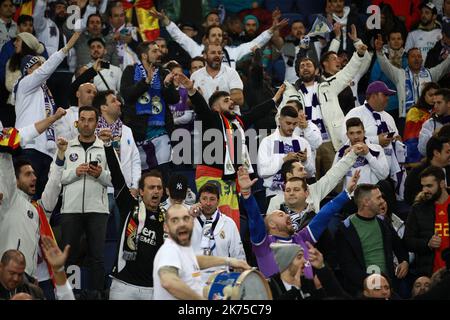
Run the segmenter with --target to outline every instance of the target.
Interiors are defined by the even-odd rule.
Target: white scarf
[[[350,12],[350,8],[347,6],[345,7],[344,8],[344,13],[343,17],[340,17],[333,13],[332,16],[334,20],[342,25],[342,40],[343,50],[344,50],[348,49],[346,48],[347,44],[346,45],[347,39],[347,24],[348,16]]]

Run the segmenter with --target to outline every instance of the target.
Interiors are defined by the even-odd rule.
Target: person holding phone
[[[272,134],[262,140],[258,152],[258,173],[264,180],[264,185],[266,188],[266,198],[270,198],[278,194],[283,194],[283,187],[285,182],[282,178],[281,169],[284,162],[291,160],[296,160],[301,162],[304,166],[307,173],[307,177],[312,177],[315,173],[315,164],[312,160],[311,154],[312,154],[310,145],[307,140],[299,136],[293,134],[298,122],[298,114],[297,109],[289,105],[283,107],[280,112],[279,123],[278,129]]]
[[[119,93],[122,74],[122,70],[117,66],[108,61],[108,52],[105,41],[100,36],[89,39],[88,44],[91,60],[92,61],[83,68],[93,68],[91,69],[87,69],[91,78],[98,91],[112,90]]]
[[[69,142],[65,155],[65,163],[61,181],[63,188],[63,194],[61,211],[62,215],[61,220],[62,247],[71,244],[71,251],[65,265],[76,265],[79,259],[80,247],[80,238],[85,232],[87,240],[90,275],[88,290],[82,292],[87,299],[101,299],[104,286],[104,249],[107,223],[109,214],[107,187],[112,186],[110,174],[102,141],[96,137],[95,132],[99,116],[97,109],[87,106],[79,107],[79,118],[77,124],[79,136]]]
[[[390,114],[385,111],[389,97],[396,94],[396,91],[390,90],[384,82],[380,81],[374,81],[367,86],[366,95],[366,103],[349,111],[345,118],[346,121],[351,118],[357,117],[361,119],[365,130],[365,135],[368,143],[375,144],[381,146],[388,162],[389,176],[393,181],[395,185],[395,189],[402,190],[406,176],[403,164],[406,160],[406,148],[403,143],[394,119]],[[396,195],[399,200],[403,200],[403,193],[400,191]]]

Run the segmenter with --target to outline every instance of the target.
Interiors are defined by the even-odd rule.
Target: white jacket
[[[406,117],[406,71],[391,64],[387,58],[384,53],[377,53],[377,58],[381,68],[382,72],[396,85],[396,89],[398,97],[399,105],[399,117]],[[443,62],[432,68],[426,68],[429,72],[431,76],[431,81],[436,82],[440,80],[440,78],[450,71],[450,59],[448,56]],[[419,97],[415,97],[417,100],[414,102],[418,102],[417,101]]]
[[[122,134],[120,142],[120,163],[123,175],[126,183],[129,188],[138,188],[138,183],[141,176],[141,162],[139,152],[132,134],[132,130],[128,126],[124,125],[122,127]],[[113,188],[108,188],[108,192],[112,192]]]
[[[276,141],[282,141],[284,145],[292,146],[294,140],[298,141],[301,151],[307,149],[307,159],[305,163],[303,163],[307,172],[310,177],[314,175],[315,171],[315,164],[312,159],[311,147],[307,140],[299,136],[294,135],[290,137],[282,137],[278,128],[274,133],[262,139],[258,151],[258,156],[257,167],[259,176],[264,179],[264,185],[266,188],[266,196],[282,193],[282,189],[271,185],[274,183],[274,178],[281,182],[280,177],[275,177],[279,172],[284,162],[283,158],[288,154],[286,153],[275,153],[275,145]]]
[[[63,199],[61,213],[109,213],[107,190],[108,186],[112,187],[110,171],[108,169],[103,143],[100,139],[96,138],[94,144],[85,151],[78,138],[70,140],[65,155],[66,160],[61,182],[63,186]],[[91,161],[98,161],[98,165],[102,167],[102,171],[99,177],[95,178],[87,174],[79,176],[76,175],[76,168],[83,163],[88,163]]]
[[[239,232],[235,223],[231,218],[217,211],[213,216],[213,220],[216,214],[221,214],[214,230],[215,249],[211,252],[211,256],[230,257],[243,260],[246,260],[246,258]],[[202,242],[202,232],[203,228],[197,218],[195,218],[191,242],[192,247],[196,255],[203,255]],[[202,282],[205,283],[213,272],[217,271],[221,267],[212,267],[201,271]]]
[[[437,122],[435,118],[430,118],[424,122],[420,131],[418,141],[418,149],[420,153],[424,156],[426,156],[426,146],[429,140],[437,130],[441,128],[443,125],[442,123],[438,121]]]
[[[343,126],[345,126],[344,119],[344,115],[338,101],[338,94],[347,87],[358,73],[361,68],[366,65],[368,60],[370,60],[370,55],[367,51],[363,57],[359,57],[358,53],[355,51],[352,57],[346,66],[335,75],[331,77],[322,80],[318,85],[317,93],[323,118],[323,121],[329,135],[334,148],[337,151],[343,143],[341,132]],[[303,93],[299,90],[299,99],[303,106],[305,106],[305,101]],[[288,95],[283,95],[283,100],[280,104],[280,106],[285,104],[290,98]]]
[[[272,36],[271,32],[268,30],[266,30],[257,37],[250,42],[244,43],[240,45],[235,47],[225,46],[224,48],[227,52],[229,56],[230,60],[228,61],[225,60],[227,58],[224,52],[224,61],[222,63],[227,65],[234,69],[236,68],[236,62],[246,55],[250,53],[252,48],[256,46],[261,48],[268,43]],[[175,42],[176,42],[189,54],[191,58],[198,56],[203,56],[204,46],[203,44],[199,44],[180,30],[174,22],[170,22],[170,23],[166,28],[167,31]]]
[[[21,190],[17,188],[16,179],[11,155],[4,153],[0,153],[0,192],[3,193],[3,200],[0,206],[0,252],[2,253],[10,249],[19,249],[24,255],[26,259],[26,273],[34,277],[37,277],[38,255],[38,251],[40,235],[40,223],[37,209],[31,203],[31,198]],[[56,205],[61,189],[60,183],[63,169],[63,166],[59,166],[52,163],[48,181],[43,192],[39,203],[45,211],[48,218]]]
[[[61,50],[50,56],[48,60],[32,73],[22,78],[18,84],[17,91],[14,98],[15,102],[16,121],[15,126],[17,128],[22,128],[33,124],[47,117],[45,106],[44,92],[41,87],[41,86],[53,73],[65,56],[62,50]],[[26,149],[34,149],[48,155],[52,158],[56,150],[56,143],[48,141],[45,132],[22,147]]]
[[[352,151],[351,151],[331,167],[324,176],[315,183],[308,186],[309,194],[306,201],[311,209],[316,212],[319,212],[321,202],[337,185],[351,168],[357,159],[357,155]],[[267,209],[267,214],[280,209],[280,205],[284,202],[284,194],[279,194],[272,198]]]
[[[378,181],[386,179],[389,175],[390,168],[387,159],[385,155],[384,150],[381,146],[376,144],[366,143],[370,150],[365,156],[361,156],[356,159],[356,161],[352,167],[347,173],[344,184],[344,190],[350,181],[352,176],[356,170],[360,170],[360,177],[358,181],[358,185],[363,183],[376,184]],[[339,151],[335,155],[333,166],[340,160]],[[368,163],[364,164],[366,159]],[[345,148],[345,144],[344,146],[341,148]],[[377,155],[371,153],[373,152]]]
[[[37,0],[33,12],[33,24],[37,39],[42,42],[45,46],[49,56],[52,55],[58,51],[59,41],[59,30],[55,22],[50,19],[45,17],[45,13],[47,6],[46,1],[41,0]],[[76,67],[76,56],[75,49],[71,48],[69,51],[67,59],[67,64],[68,62],[70,72],[74,72]],[[88,5],[85,14],[86,20],[88,15],[95,12],[96,8]],[[64,40],[64,44],[67,44],[68,38],[63,34]],[[55,34],[52,37],[52,30],[56,30]]]

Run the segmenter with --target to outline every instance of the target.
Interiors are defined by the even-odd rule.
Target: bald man
[[[82,106],[92,106],[93,100],[97,93],[97,89],[95,85],[89,82],[81,84],[76,92],[76,96],[78,100],[78,106],[71,106],[67,111],[67,115],[55,123],[55,132],[57,137],[63,137],[69,141],[77,137],[79,133],[77,129],[76,122],[78,119],[78,108]]]
[[[418,278],[414,282],[411,294],[412,299],[413,298],[417,296],[425,293],[429,290],[431,282],[431,280],[429,277],[425,276],[422,276]]]
[[[364,299],[378,300],[387,300],[391,299],[391,295],[392,295],[390,283],[384,275],[374,273],[370,275],[364,279],[363,288],[364,286],[363,294]]]

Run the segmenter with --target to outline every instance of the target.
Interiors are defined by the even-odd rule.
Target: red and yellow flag
[[[150,10],[155,8],[153,0],[122,0],[122,4],[125,10],[125,13],[128,21],[132,21],[133,11],[137,12],[136,13],[137,20],[139,32],[142,38],[146,41],[151,41],[156,39],[160,35],[159,24],[158,19],[151,16],[149,12]]]
[[[20,15],[28,15],[33,16],[33,10],[35,2],[34,0],[30,0],[22,3],[19,8],[16,9],[14,17],[14,19],[16,22]]]

